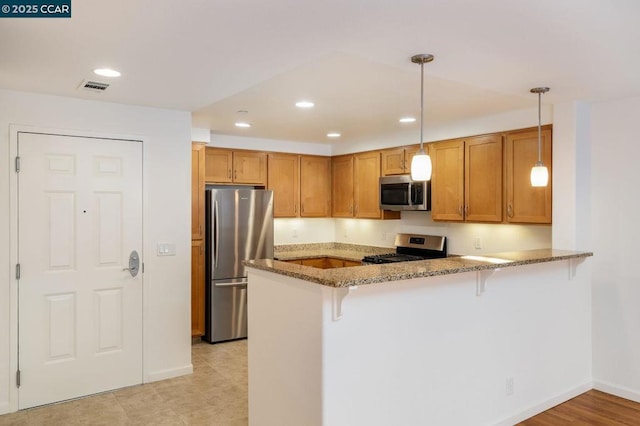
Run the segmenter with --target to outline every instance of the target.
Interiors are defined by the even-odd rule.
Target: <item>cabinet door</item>
[[[454,140],[450,141],[434,143],[429,145],[429,151],[433,166],[432,179],[432,220],[462,221],[464,218],[463,214],[464,188],[464,142],[461,140]]]
[[[196,143],[192,145],[192,164],[191,175],[192,205],[192,239],[203,239],[204,235],[204,224],[205,208],[204,204],[205,190],[205,145]]]
[[[307,266],[324,269],[325,267],[325,260],[326,258],[322,257],[324,258],[316,258],[302,259],[302,264],[303,266]]]
[[[268,181],[267,188],[273,190],[274,196],[274,217],[297,217],[299,213],[299,185],[300,181],[299,166],[299,156],[286,154],[268,154]]]
[[[233,151],[233,182],[243,184],[252,184],[267,185],[267,156],[265,152],[237,151]]]
[[[409,166],[406,164],[405,153],[405,148],[397,148],[395,149],[389,149],[381,151],[381,171],[383,176],[392,175],[396,175],[405,174]]]
[[[353,217],[354,183],[354,160],[352,155],[333,157],[331,161],[332,165],[332,211],[331,213],[333,217]]]
[[[506,185],[507,207],[507,221],[513,223],[543,223],[550,224],[552,219],[551,203],[552,199],[552,136],[551,129],[546,125],[542,132],[542,160],[549,170],[549,184],[545,187],[532,187],[530,181],[530,171],[537,161],[538,151],[537,130],[525,132],[517,132],[506,134]]]
[[[341,259],[327,257],[326,259],[325,257],[325,268],[329,269],[330,268],[339,268],[344,267],[344,261]]]
[[[330,217],[331,195],[331,157],[307,156],[301,156],[300,161],[300,217]]]
[[[405,148],[405,172],[406,174],[410,174],[411,170],[411,166],[412,160],[414,155],[417,154],[420,148],[420,145],[412,145],[412,146]],[[424,144],[424,149],[428,154],[428,146]]]
[[[204,245],[203,240],[192,240],[191,259],[191,313],[192,337],[198,337],[204,335],[205,331],[205,268]]]
[[[501,135],[495,134],[465,139],[465,154],[464,158],[465,166],[465,220],[485,222],[501,222],[503,207],[502,196],[503,192],[502,179],[503,172],[502,163],[503,156]]]
[[[232,183],[232,174],[233,154],[231,150],[207,147],[205,153],[205,181],[212,183]]]
[[[380,166],[380,153],[376,151],[374,152],[368,152],[354,155],[354,189],[355,217],[360,218],[381,218],[381,211],[379,207],[379,188]]]

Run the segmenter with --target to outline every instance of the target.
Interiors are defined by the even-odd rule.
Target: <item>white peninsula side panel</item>
[[[478,272],[472,272],[366,285],[350,290],[333,288],[253,268],[249,269],[249,422],[251,426],[291,425],[324,426],[359,425],[476,425],[512,424],[566,400],[591,388],[591,299],[588,278],[589,261],[581,264],[571,280],[568,260],[502,268],[490,275],[483,295],[476,296]]]

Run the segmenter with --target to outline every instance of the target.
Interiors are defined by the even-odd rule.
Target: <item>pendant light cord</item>
[[[420,107],[420,115],[421,119],[420,124],[420,150],[424,152],[423,143],[423,131],[424,123],[423,125],[424,115],[423,111],[424,105],[424,101],[423,99],[424,95],[424,91],[423,87],[424,83],[424,62],[420,62],[421,70],[421,84]]]
[[[542,92],[538,92],[538,163],[542,162],[541,157],[541,100]]]

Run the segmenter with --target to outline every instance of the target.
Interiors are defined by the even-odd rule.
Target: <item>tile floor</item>
[[[192,348],[193,375],[186,376],[123,389],[71,401],[40,407],[0,416],[0,426],[37,426],[62,425],[66,426],[87,425],[183,425],[242,426],[247,425],[247,340],[241,340],[213,345],[206,343],[195,343]]]

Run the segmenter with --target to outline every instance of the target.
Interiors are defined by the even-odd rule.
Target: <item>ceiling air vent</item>
[[[83,80],[80,86],[80,88],[86,90],[96,92],[103,92],[109,87],[109,83],[105,83],[87,80]]]

